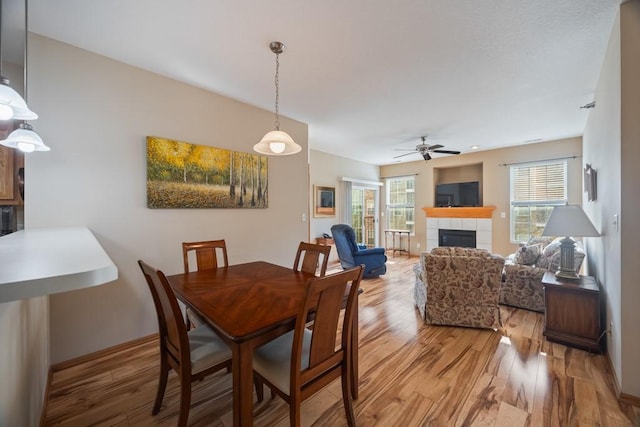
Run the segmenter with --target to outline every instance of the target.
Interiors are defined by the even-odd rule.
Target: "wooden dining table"
[[[257,261],[214,269],[172,275],[167,278],[177,297],[203,319],[229,346],[232,352],[233,397],[233,426],[253,426],[253,374],[252,357],[255,348],[293,329],[295,325],[296,317],[304,298],[304,285],[313,275],[263,261]],[[357,353],[358,333],[357,297],[356,295],[352,348],[353,387],[352,396],[357,399],[358,357]]]

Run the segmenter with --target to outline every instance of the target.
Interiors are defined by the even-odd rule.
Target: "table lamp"
[[[579,276],[575,269],[574,257],[575,251],[575,241],[569,236],[578,237],[599,237],[600,235],[582,209],[579,205],[566,205],[562,206],[555,206],[545,227],[542,233],[543,236],[566,236],[560,242],[560,265],[559,269],[556,273],[556,277],[566,279],[578,279]]]

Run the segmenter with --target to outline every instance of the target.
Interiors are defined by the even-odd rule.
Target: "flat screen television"
[[[479,181],[475,181],[473,182],[464,182],[458,183],[438,184],[436,187],[436,194],[435,207],[471,207],[480,206]]]

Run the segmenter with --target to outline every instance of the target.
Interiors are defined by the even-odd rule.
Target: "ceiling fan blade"
[[[412,150],[412,152],[405,153],[397,156],[392,157],[395,158],[393,159],[397,158],[412,154],[419,153],[416,151]]]
[[[394,150],[399,151],[415,151],[415,148],[394,148]]]
[[[445,146],[438,144],[434,144],[436,145],[430,145],[429,148],[430,151],[436,150],[444,147]]]
[[[460,154],[460,151],[444,150],[430,150],[430,151],[435,153],[452,154],[456,154],[454,155]]]

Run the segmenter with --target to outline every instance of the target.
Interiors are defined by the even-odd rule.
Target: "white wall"
[[[331,186],[336,188],[336,217],[313,217],[313,197],[310,198],[310,210],[311,214],[310,231],[310,235],[311,241],[315,241],[315,237],[319,237],[324,233],[331,234],[330,229],[332,225],[340,223],[341,214],[344,209],[340,185],[340,177],[346,177],[369,181],[379,181],[379,167],[377,166],[314,150],[310,150],[310,191],[313,191],[313,185]],[[337,261],[337,255],[334,248],[332,251],[332,259]],[[385,190],[381,186],[381,193]]]
[[[640,85],[637,78],[640,73],[640,1],[634,0],[622,5],[614,26],[595,94],[596,107],[590,112],[583,139],[584,161],[597,170],[598,186],[598,199],[594,202],[582,201],[585,211],[602,234],[601,238],[587,239],[588,262],[589,272],[597,277],[605,296],[606,316],[606,327],[612,322],[612,334],[607,337],[607,346],[618,384],[624,394],[640,398],[640,366],[637,361],[640,354],[640,343],[637,326],[640,322],[640,312],[637,308],[640,295],[637,279],[640,275],[640,265],[637,261],[640,246],[637,235],[640,228],[640,218],[637,214],[640,198],[637,186],[640,181],[640,173],[637,162],[640,157],[640,126],[638,122],[640,111]],[[619,229],[613,223],[615,214],[619,216]]]
[[[636,397],[636,404],[640,399],[640,336],[637,329],[640,324],[640,312],[637,307],[640,300],[640,288],[637,281],[640,276],[640,265],[636,257],[640,252],[640,241],[637,235],[640,228],[640,216],[637,211],[640,204],[640,192],[637,187],[640,180],[640,170],[637,163],[640,158],[640,81],[640,9],[640,0],[634,0],[621,5],[621,107],[621,211],[622,225],[621,258],[622,322],[621,326],[622,340],[622,364],[624,373],[621,386],[623,392]]]
[[[299,155],[269,159],[269,209],[147,209],[146,204],[146,136],[151,135],[248,152],[273,125],[273,113],[214,94],[33,34],[31,39],[29,69],[29,104],[41,116],[33,125],[52,150],[30,156],[26,162],[25,228],[77,225],[89,226],[119,269],[119,280],[108,285],[50,296],[51,364],[57,363],[156,332],[157,328],[153,304],[136,261],[141,258],[169,274],[182,271],[181,241],[226,238],[231,263],[261,259],[285,265],[292,262],[298,242],[308,238],[308,223],[302,221],[302,214],[308,215],[307,125],[285,118],[281,119],[282,126],[304,149]]]

